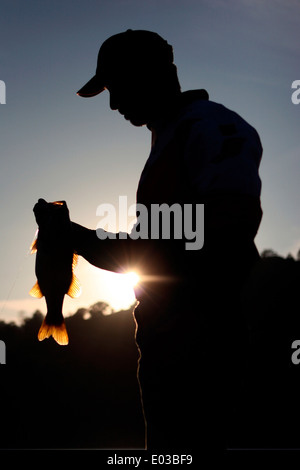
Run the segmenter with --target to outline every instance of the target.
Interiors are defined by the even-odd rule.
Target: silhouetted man
[[[156,33],[129,30],[105,40],[99,51],[96,75],[78,92],[79,96],[92,97],[107,89],[110,94],[110,108],[118,111],[135,126],[147,125],[152,133],[152,148],[140,179],[137,191],[137,203],[145,206],[150,214],[152,204],[179,204],[183,209],[185,204],[204,204],[204,247],[197,250],[187,250],[184,236],[178,240],[172,231],[168,240],[161,236],[157,239],[150,239],[151,214],[148,219],[149,239],[124,239],[117,234],[116,239],[100,239],[95,231],[73,223],[74,247],[77,252],[95,266],[117,272],[135,269],[142,275],[136,294],[139,304],[134,313],[137,325],[136,339],[140,350],[139,373],[147,430],[148,449],[172,450],[176,451],[225,446],[234,407],[239,394],[247,333],[239,303],[239,293],[249,270],[259,256],[254,241],[262,216],[260,201],[261,184],[258,172],[262,149],[258,133],[238,115],[219,104],[209,101],[208,93],[204,90],[181,92],[171,46]]]

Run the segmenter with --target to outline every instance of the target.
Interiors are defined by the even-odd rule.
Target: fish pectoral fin
[[[60,345],[67,345],[69,342],[68,334],[67,333],[66,326],[64,321],[59,325],[51,325],[47,323],[47,317],[46,317],[43,322],[39,330],[38,335],[38,340],[41,341],[52,336],[56,342]]]
[[[71,283],[69,289],[67,293],[70,297],[75,298],[79,297],[81,293],[81,287],[79,282],[76,276],[73,274]]]
[[[43,293],[42,293],[39,285],[37,281],[35,284],[29,292],[29,294],[33,297],[37,298],[41,298],[43,297]]]

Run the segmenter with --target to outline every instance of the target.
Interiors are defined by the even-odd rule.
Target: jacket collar
[[[198,89],[194,90],[189,90],[181,93],[177,103],[174,107],[172,114],[168,113],[152,122],[147,125],[148,129],[152,131],[152,147],[156,140],[157,136],[170,122],[177,121],[184,110],[195,101],[204,100],[209,100],[209,96],[208,92],[204,89]]]

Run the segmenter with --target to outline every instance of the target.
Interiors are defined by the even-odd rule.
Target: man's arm
[[[74,250],[91,264],[99,268],[119,273],[134,269],[136,253],[135,252],[137,247],[133,240],[127,237],[126,239],[120,239],[117,232],[115,239],[107,237],[104,239],[100,239],[97,235],[96,230],[91,230],[76,223],[72,222],[72,233]]]
[[[205,204],[205,224],[206,234],[215,233],[227,238],[244,237],[254,239],[260,223],[262,215],[260,201],[261,183],[258,170],[262,154],[262,148],[259,136],[254,128],[236,114],[214,103],[216,116],[212,113],[205,119],[194,123],[185,148],[184,161],[188,180],[194,199]]]
[[[111,238],[107,237],[104,239],[98,238],[96,230],[92,230],[72,222],[72,228],[73,246],[75,251],[93,265],[100,268],[118,273],[122,273],[134,270],[141,274],[148,275],[164,275],[169,274],[174,271],[183,246],[182,240],[175,240],[157,239],[153,240],[140,238],[136,239],[130,238],[130,234],[127,234],[127,238],[123,238],[124,231],[121,238],[119,233],[114,234],[117,238]]]

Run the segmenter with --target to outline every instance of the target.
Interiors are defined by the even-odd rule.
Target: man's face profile
[[[142,126],[154,119],[157,111],[158,101],[158,91],[155,85],[155,81],[151,74],[144,69],[126,71],[124,70],[115,71],[107,80],[106,87],[110,94],[110,109],[117,110],[123,115],[125,119],[129,121],[136,126]]]

